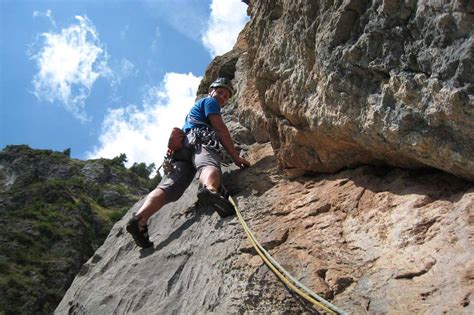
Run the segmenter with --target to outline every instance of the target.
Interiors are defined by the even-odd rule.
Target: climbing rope
[[[347,315],[347,313],[318,295],[304,285],[289,274],[262,246],[255,237],[243,218],[240,211],[232,197],[229,194],[229,199],[236,210],[237,217],[250,241],[259,255],[265,263],[284,284],[300,296],[317,307],[321,308],[330,314],[336,314]]]
[[[296,279],[277,262],[262,246],[255,237],[243,218],[239,209],[236,203],[230,194],[228,197],[234,207],[238,218],[248,238],[261,258],[265,263],[284,284],[304,299],[316,307],[318,307],[330,314],[341,315],[348,315],[348,313],[342,310],[333,304],[321,297],[305,286],[299,281]],[[163,167],[164,162],[158,169],[157,172]]]

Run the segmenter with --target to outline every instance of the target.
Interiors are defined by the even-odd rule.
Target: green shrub
[[[114,223],[118,221],[126,214],[127,210],[126,208],[124,209],[122,209],[110,212],[108,215],[109,219],[110,219],[111,223]]]

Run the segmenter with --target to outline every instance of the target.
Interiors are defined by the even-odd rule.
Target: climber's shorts
[[[179,160],[173,160],[174,171],[170,174],[165,176],[157,187],[165,191],[167,195],[167,201],[171,202],[179,199],[187,188],[191,183],[196,173],[199,175],[204,167],[211,166],[217,169],[221,174],[221,159],[220,155],[214,151],[209,149],[205,146],[199,146],[199,148],[193,152],[190,158]],[[191,149],[187,138],[185,138],[184,145],[184,150]],[[178,152],[177,156],[181,155]]]
[[[211,149],[209,149],[204,145],[205,146],[200,146],[194,153],[193,155],[192,162],[196,169],[199,173],[203,167],[209,166],[213,166],[221,172],[221,158],[220,154]]]

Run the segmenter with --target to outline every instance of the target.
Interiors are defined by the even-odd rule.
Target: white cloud
[[[138,76],[139,71],[135,65],[126,58],[122,58],[119,62],[113,62],[111,67],[113,70],[103,74],[110,80],[111,87],[115,90],[117,90],[121,83],[124,79],[131,76],[134,77]]]
[[[158,45],[159,41],[159,40],[161,36],[160,28],[156,26],[154,34],[154,38],[151,45],[151,48],[153,52],[157,52],[159,47]]]
[[[122,40],[126,40],[126,37],[128,33],[130,27],[128,23],[120,32],[120,37]]]
[[[142,2],[148,9],[151,14],[164,21],[175,30],[188,38],[197,42],[200,42],[201,30],[206,26],[208,11],[207,1],[199,0],[142,0]]]
[[[135,76],[138,74],[138,70],[133,63],[132,63],[128,60],[124,58],[122,58],[121,62],[120,71],[122,78],[124,77],[131,76],[129,75]]]
[[[49,9],[44,12],[38,11],[34,11],[33,13],[33,17],[44,17],[48,18],[51,24],[56,28],[56,25],[55,20],[50,9]]]
[[[224,54],[232,49],[240,32],[249,18],[246,14],[247,5],[240,0],[213,0],[211,6],[211,15],[207,30],[205,32],[202,38],[202,42],[213,58],[218,55]]]
[[[192,74],[167,73],[161,86],[150,88],[145,96],[141,108],[132,105],[127,107],[109,110],[107,115],[102,124],[102,132],[99,138],[99,145],[90,152],[86,153],[86,159],[102,157],[107,158],[115,157],[122,153],[126,153],[128,160],[128,166],[136,162],[154,163],[160,165],[165,154],[169,135],[173,127],[182,127],[186,115],[194,103],[197,89],[202,77],[196,77]]]
[[[78,23],[62,30],[58,33],[42,33],[43,45],[38,53],[33,55],[32,59],[36,61],[39,71],[34,77],[32,82],[34,89],[34,93],[38,99],[47,101],[52,103],[58,101],[79,120],[85,121],[89,119],[85,111],[85,102],[92,86],[98,77],[109,75],[110,71],[107,65],[108,55],[101,43],[94,25],[87,17],[75,16]]]

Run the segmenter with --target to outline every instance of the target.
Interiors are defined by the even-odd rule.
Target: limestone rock
[[[239,110],[246,115],[247,126],[252,126],[263,117],[273,146],[282,167],[312,171],[333,172],[343,168],[366,164],[387,164],[409,168],[434,167],[468,179],[474,180],[474,124],[473,77],[474,29],[473,7],[471,1],[404,1],[390,0],[369,2],[365,0],[325,1],[251,1],[249,8],[251,20],[243,31],[248,47],[236,63],[236,78],[240,85]]]
[[[110,179],[111,173],[110,167],[109,167],[103,163],[100,163],[100,161],[90,161],[92,162],[87,162],[81,170],[81,174],[90,182],[102,184],[106,182]]]
[[[134,202],[127,195],[115,189],[103,189],[100,201],[101,205],[105,206],[106,207],[123,207],[129,205]]]
[[[279,169],[270,145],[253,144],[247,154],[254,167],[242,171],[228,168],[225,179],[251,229],[276,260],[305,285],[350,313],[470,313],[474,307],[472,303],[474,247],[472,243],[474,215],[474,186],[470,183],[440,171],[412,171],[389,167],[366,166],[339,172],[289,180]],[[253,250],[235,217],[222,219],[210,209],[193,207],[197,188],[194,183],[180,200],[163,208],[152,219],[150,225],[151,240],[156,244],[153,249],[139,250],[124,229],[124,224],[141,203],[136,204],[122,220],[115,225],[104,244],[83,267],[56,310],[56,314],[139,313],[241,313],[246,312],[269,313],[300,313],[314,310],[286,290]]]

